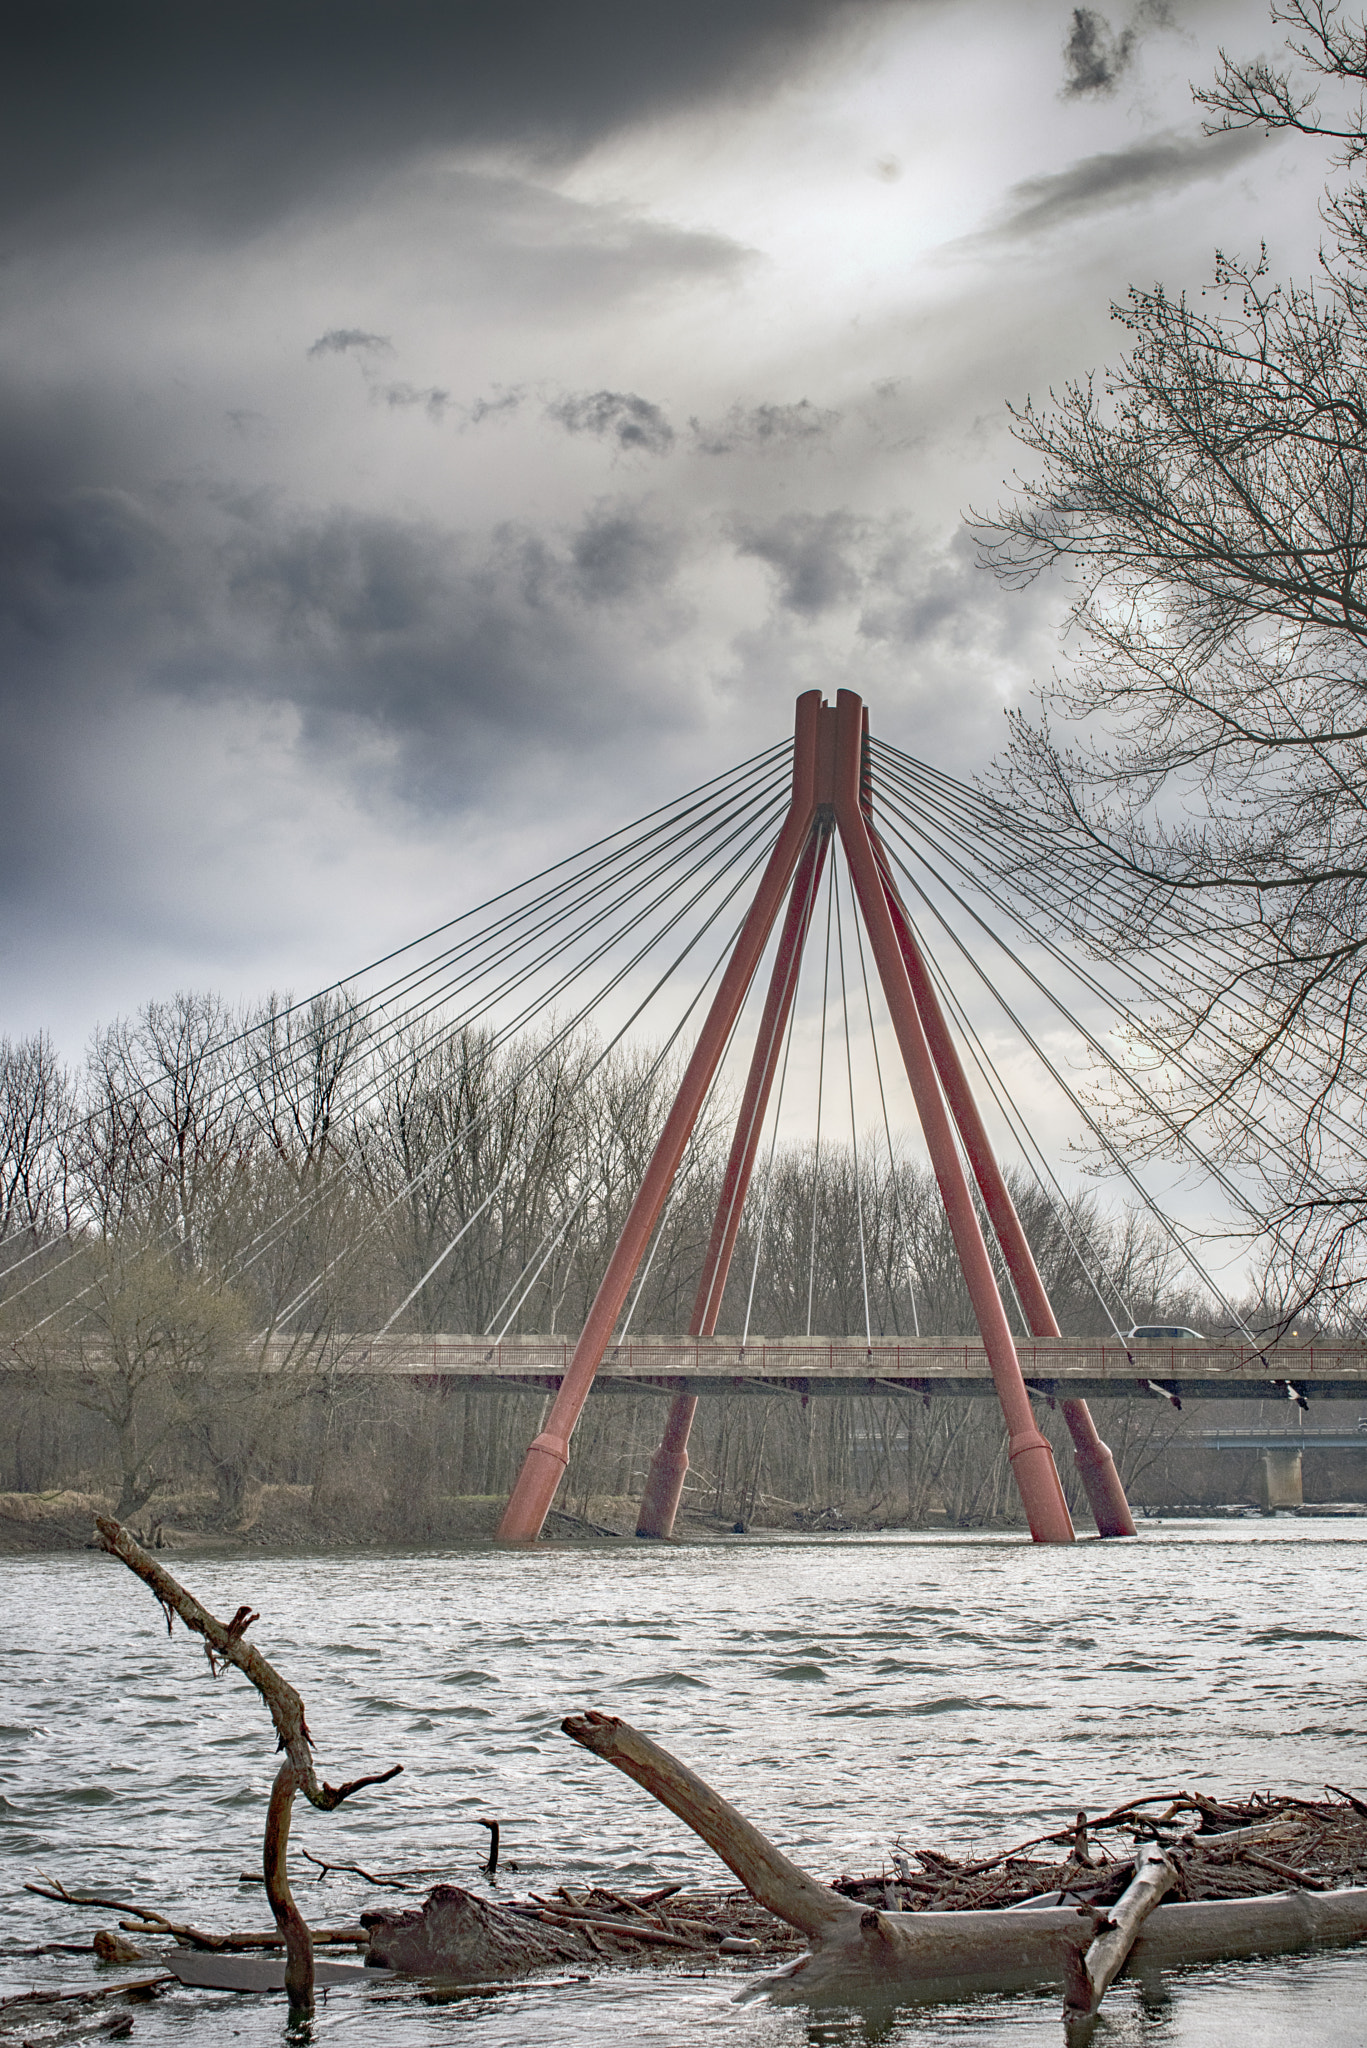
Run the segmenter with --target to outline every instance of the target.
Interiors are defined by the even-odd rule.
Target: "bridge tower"
[[[1075,1535],[1049,1443],[1035,1424],[1013,1339],[954,1137],[956,1129],[1033,1335],[1049,1338],[1060,1333],[873,821],[867,715],[859,695],[843,689],[832,707],[814,690],[798,698],[790,804],[646,1171],[543,1429],[529,1448],[497,1533],[506,1541],[537,1538],[568,1462],[569,1440],[628,1295],[786,895],[784,918],[690,1325],[691,1335],[714,1334],[769,1095],[794,997],[817,889],[834,834],[839,836],[1006,1423],[1012,1468],[1034,1541],[1066,1544]],[[1082,1480],[1101,1536],[1134,1535],[1134,1525],[1113,1460],[1082,1400],[1061,1403]],[[696,1399],[675,1399],[642,1496],[637,1534],[664,1538],[671,1534],[687,1468],[687,1445]]]

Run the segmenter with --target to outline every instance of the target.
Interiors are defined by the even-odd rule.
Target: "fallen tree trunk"
[[[816,1941],[852,1917],[858,1921],[861,1910],[796,1866],[698,1776],[668,1753],[619,1719],[592,1712],[562,1721],[563,1731],[626,1773],[701,1836],[765,1908]]]
[[[795,1866],[705,1782],[646,1737],[615,1717],[592,1712],[567,1718],[561,1726],[572,1739],[623,1771],[691,1827],[724,1861],[762,1906],[809,1936],[811,1951],[766,1984],[771,1996],[796,2002],[879,2002],[957,1997],[982,1990],[1075,1985],[1092,1922],[1090,1909],[1047,1907],[1025,1911],[895,1912],[866,1907],[828,1889]],[[1321,1942],[1344,1942],[1367,1936],[1367,1887],[1349,1890],[1173,1904],[1150,1913],[1139,1929],[1128,1958],[1155,1967],[1287,1951]]]
[[[1079,1957],[1079,1965],[1065,1991],[1065,2023],[1067,2048],[1084,2048],[1091,2035],[1091,2024],[1110,1985],[1128,1959],[1142,1925],[1174,1884],[1178,1872],[1168,1855],[1151,1843],[1139,1850],[1132,1881],[1115,1905],[1104,1914],[1094,1939]]]

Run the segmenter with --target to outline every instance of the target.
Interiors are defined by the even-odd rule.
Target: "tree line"
[[[340,1474],[370,1471],[419,1396],[346,1382],[346,1338],[378,1330],[571,1333],[581,1325],[668,1108],[678,1064],[645,1046],[605,1053],[589,1034],[496,1041],[487,1030],[387,1031],[343,992],[296,1006],[277,998],[240,1013],[208,993],[155,1002],[93,1034],[83,1064],[69,1068],[43,1036],[0,1046],[0,1306],[13,1402],[9,1484],[22,1491],[95,1474],[115,1491],[120,1514],[137,1513],[173,1483],[211,1485],[220,1521],[239,1523],[260,1484],[286,1470],[320,1503]],[[910,1151],[890,1157],[882,1135],[861,1146],[792,1144],[760,1158],[718,1326],[736,1334],[876,1335],[969,1334],[976,1326],[933,1177]],[[808,1509],[881,1492],[911,1513],[948,1498],[961,1520],[1009,1513],[1010,1490],[993,1403],[942,1404],[933,1426],[901,1411],[857,1416],[838,1400],[790,1414],[784,1403],[724,1403],[701,1421],[694,1496],[742,1519],[772,1497]],[[1208,1306],[1182,1286],[1171,1245],[1152,1226],[1081,1196],[1063,1210],[1017,1176],[1016,1202],[1065,1332],[1106,1335],[1115,1320],[1203,1316]],[[729,1104],[716,1100],[699,1123],[628,1313],[638,1335],[686,1330],[730,1138]],[[444,1406],[446,1491],[499,1493],[537,1424],[537,1397],[464,1394]],[[587,1503],[638,1483],[660,1405],[601,1399],[579,1432],[564,1498]],[[395,1468],[411,1476],[429,1454],[408,1448]],[[1008,1314],[1022,1327],[1003,1271]]]

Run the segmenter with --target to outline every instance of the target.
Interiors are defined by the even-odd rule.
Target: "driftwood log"
[[[317,1780],[312,1757],[312,1743],[300,1695],[245,1638],[247,1629],[260,1617],[244,1604],[226,1625],[205,1608],[115,1520],[98,1516],[95,1523],[104,1549],[116,1556],[153,1591],[166,1617],[169,1634],[174,1615],[203,1640],[210,1669],[216,1677],[227,1664],[240,1669],[264,1700],[277,1732],[277,1748],[285,1754],[276,1776],[268,1807],[263,1850],[263,1872],[268,1900],[286,1951],[285,1986],[292,2015],[305,2016],[313,2010],[314,1969],[312,1936],[292,1896],[287,1873],[288,1839],[294,1799],[299,1791],[319,1810],[331,1811],[364,1786],[387,1782],[402,1770],[401,1765],[333,1787]]]
[[[1091,1909],[1057,1905],[1023,1910],[887,1911],[864,1905],[820,1884],[788,1859],[697,1775],[641,1733],[615,1717],[593,1712],[567,1718],[561,1727],[577,1742],[625,1773],[685,1822],[723,1860],[760,1904],[807,1936],[810,1951],[766,1984],[771,1996],[794,2002],[870,2003],[959,1997],[983,1990],[1056,1986],[1073,1989],[1086,1978],[1086,1957],[1097,1931]],[[1293,1950],[1320,1942],[1347,1942],[1367,1935],[1367,1886],[1343,1890],[1169,1904],[1143,1918],[1128,1954],[1135,1962],[1155,1967]]]
[[[1129,1958],[1141,1927],[1176,1881],[1177,1868],[1167,1853],[1153,1844],[1145,1845],[1136,1856],[1133,1880],[1113,1907],[1100,1915],[1095,1935],[1084,1951],[1074,1951],[1078,1965],[1065,1987],[1065,2048],[1084,2048],[1091,2036],[1092,2025],[1107,1989]]]

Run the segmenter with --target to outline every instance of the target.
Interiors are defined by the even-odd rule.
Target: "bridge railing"
[[[902,1381],[991,1377],[983,1344],[970,1336],[881,1339],[754,1337],[743,1347],[735,1337],[636,1336],[608,1349],[600,1371],[608,1378],[647,1380],[676,1378],[729,1380],[827,1378],[883,1379]],[[1169,1379],[1289,1380],[1295,1383],[1367,1377],[1367,1345],[1319,1344],[1261,1350],[1250,1346],[1209,1343],[1124,1345],[1093,1339],[1016,1340],[1024,1377],[1038,1381]],[[565,1372],[574,1349],[573,1337],[522,1335],[495,1341],[472,1334],[387,1334],[380,1338],[353,1332],[330,1340],[331,1359],[340,1368],[363,1372],[490,1378],[557,1377]]]

